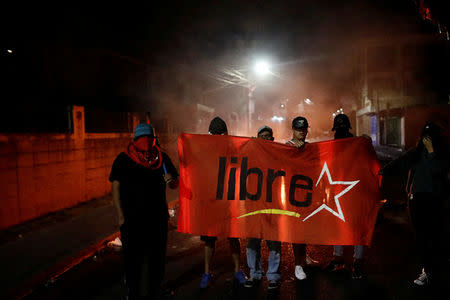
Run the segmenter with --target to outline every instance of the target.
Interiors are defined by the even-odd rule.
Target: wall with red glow
[[[81,116],[77,110],[78,121],[74,117],[74,134],[42,134],[38,135],[0,134],[0,230],[52,212],[73,206],[96,197],[102,197],[110,192],[111,185],[108,179],[112,163],[116,156],[124,149],[131,139],[131,134],[120,134],[116,133],[98,134],[84,133],[83,125],[77,123],[84,122],[84,112],[81,108]]]
[[[418,141],[426,121],[432,121],[436,123],[445,129],[444,135],[450,142],[450,138],[448,130],[449,128],[448,120],[450,120],[450,105],[446,104],[447,105],[417,107],[409,108],[405,109],[404,115],[405,119],[405,148],[408,149],[415,146]]]

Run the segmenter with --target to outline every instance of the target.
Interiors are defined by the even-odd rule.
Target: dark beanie
[[[219,117],[215,117],[211,122],[209,126],[209,130],[208,130],[210,134],[215,134],[213,135],[220,134],[227,134],[227,127],[225,122]]]

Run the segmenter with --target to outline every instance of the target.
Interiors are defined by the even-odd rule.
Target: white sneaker
[[[302,280],[306,279],[307,276],[306,275],[302,267],[303,266],[297,265],[296,264],[295,271],[295,275],[298,280]]]
[[[416,285],[423,286],[428,284],[429,282],[429,277],[426,272],[422,268],[422,272],[418,278],[414,280],[414,282]]]

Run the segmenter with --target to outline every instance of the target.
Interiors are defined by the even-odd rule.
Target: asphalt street
[[[294,263],[291,246],[283,242],[282,249],[281,282],[280,289],[274,292],[267,292],[267,280],[263,280],[258,286],[250,289],[240,286],[234,281],[230,254],[226,240],[219,240],[212,267],[213,279],[211,286],[205,290],[200,290],[198,286],[203,269],[203,247],[198,237],[176,232],[172,226],[169,235],[166,280],[165,286],[173,293],[169,299],[385,299],[445,299],[450,290],[449,286],[450,276],[445,272],[449,266],[448,259],[443,259],[442,272],[431,287],[423,288],[416,287],[412,282],[420,272],[416,259],[414,244],[414,235],[408,219],[407,212],[403,206],[396,206],[381,210],[377,222],[371,247],[366,248],[365,279],[355,280],[351,278],[352,247],[346,247],[345,252],[347,268],[337,273],[329,273],[323,270],[332,257],[332,246],[308,246],[308,255],[319,261],[319,265],[307,267],[308,279],[301,281],[296,280],[294,274]],[[122,280],[122,261],[120,252],[108,248],[99,253],[62,275],[54,282],[50,282],[37,289],[25,299],[123,299]],[[241,239],[241,269],[248,274],[245,257],[246,239]],[[267,259],[268,251],[266,245],[262,242],[262,259],[263,269],[267,269]]]

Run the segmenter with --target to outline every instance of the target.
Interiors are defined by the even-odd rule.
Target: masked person
[[[249,238],[246,251],[247,255],[247,261],[250,271],[250,278],[245,282],[245,287],[251,288],[262,279],[263,274],[261,264],[261,239],[255,238]],[[266,240],[267,246],[269,248],[268,267],[266,275],[268,282],[269,280],[268,288],[269,290],[278,288],[280,278],[279,269],[281,261],[281,242],[277,241],[272,241]],[[269,126],[264,126],[258,129],[257,138],[273,141],[274,140],[273,131]]]
[[[347,115],[343,114],[338,114],[334,119],[332,131],[335,131],[334,139],[338,139],[347,138],[353,137],[353,134],[349,131],[351,128],[350,121]],[[364,247],[361,245],[354,245],[354,259],[352,269],[352,278],[357,279],[362,278],[363,274],[363,257]],[[332,272],[340,270],[345,268],[344,255],[343,257],[344,247],[340,245],[334,245],[334,257],[333,259],[325,269]]]
[[[118,211],[123,253],[126,286],[129,299],[140,299],[144,297],[156,298],[162,293],[161,285],[164,275],[167,240],[168,218],[168,209],[166,201],[166,183],[171,188],[178,188],[178,174],[168,155],[162,152],[159,147],[152,127],[147,124],[138,124],[135,129],[133,141],[129,144],[125,151],[119,154],[113,164],[109,179],[112,183],[112,191],[113,201]]]
[[[293,251],[295,260],[295,275],[298,280],[303,280],[307,277],[304,271],[304,267],[307,265],[317,264],[318,262],[309,257],[306,253],[306,244],[301,244],[293,243],[292,246]],[[292,122],[293,137],[286,144],[296,147],[300,149],[308,142],[305,141],[308,133],[308,129],[309,125],[307,119],[301,116],[297,116],[299,117],[294,118]]]
[[[202,276],[200,284],[200,288],[203,289],[208,287],[211,281],[210,265],[215,251],[215,244],[218,237],[206,236],[201,236],[201,240],[205,243],[204,249],[205,257],[204,273]],[[244,284],[247,278],[244,273],[240,270],[239,266],[240,262],[240,243],[238,238],[228,238],[230,248],[235,272],[234,277],[240,284]],[[209,134],[216,135],[227,135],[228,133],[226,124],[220,117],[215,117],[211,122],[209,126]]]
[[[416,241],[419,259],[420,264],[422,268],[422,272],[414,282],[416,285],[423,286],[429,284],[437,269],[442,263],[442,237],[444,234],[444,219],[443,212],[445,208],[445,202],[448,198],[448,178],[449,174],[448,155],[448,148],[441,134],[442,128],[433,123],[429,122],[424,126],[417,146],[407,152],[384,167],[381,173],[386,175],[393,171],[408,171],[408,180],[406,186],[409,201],[408,205],[412,223],[416,234]]]

